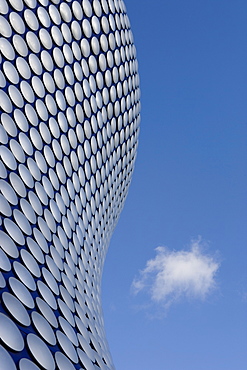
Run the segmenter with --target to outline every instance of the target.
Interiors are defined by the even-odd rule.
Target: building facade
[[[135,160],[139,129],[140,94],[136,52],[124,3],[120,0],[0,0],[0,289],[0,370],[35,370],[114,369],[105,335],[100,296],[102,270],[110,238],[127,195]]]

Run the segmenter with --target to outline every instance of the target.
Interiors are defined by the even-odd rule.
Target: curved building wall
[[[128,191],[135,160],[139,128],[139,82],[135,48],[123,0],[62,1],[58,0],[0,0],[0,214],[0,370],[33,370],[114,369],[105,336],[100,294],[102,270],[110,238],[118,218]]]

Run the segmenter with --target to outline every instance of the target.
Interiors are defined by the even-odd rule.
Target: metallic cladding
[[[127,194],[135,160],[139,129],[140,94],[136,52],[124,3],[120,0],[67,1],[53,0],[0,0],[0,7],[0,228],[0,352],[1,370],[31,370],[114,369],[104,331],[100,294],[102,269],[110,238]]]

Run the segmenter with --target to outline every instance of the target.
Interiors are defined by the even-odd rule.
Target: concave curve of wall
[[[123,0],[66,1],[54,0],[0,0],[0,7],[0,352],[1,370],[33,370],[114,369],[104,330],[100,293],[102,272],[109,241],[125,200],[133,171],[138,140],[140,117],[140,98],[138,68],[133,37]]]

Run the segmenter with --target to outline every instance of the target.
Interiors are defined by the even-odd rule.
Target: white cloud
[[[171,251],[165,247],[160,247],[156,248],[156,257],[147,261],[146,266],[140,273],[138,278],[134,279],[132,285],[132,289],[135,295],[141,291],[148,291],[153,302],[160,303],[167,308],[174,302],[183,297],[190,298],[195,298],[203,300],[216,287],[215,276],[219,268],[219,264],[214,257],[203,253],[203,244],[200,237],[196,240],[191,240],[190,250]]]

